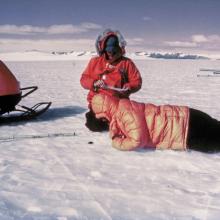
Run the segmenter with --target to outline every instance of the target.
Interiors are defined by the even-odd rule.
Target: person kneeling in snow
[[[220,151],[220,122],[212,118],[207,114],[201,111],[184,106],[166,105],[157,106],[149,103],[141,103],[127,99],[121,99],[103,94],[97,94],[92,99],[91,106],[97,118],[106,118],[110,123],[110,136],[112,140],[112,146],[117,149],[127,151],[139,148],[162,149],[184,150],[191,149],[206,152],[213,152]]]
[[[82,74],[80,81],[83,88],[89,90],[88,94],[87,99],[89,103],[89,109],[90,111],[86,113],[86,126],[92,131],[97,131],[108,130],[108,123],[102,120],[97,120],[94,114],[91,110],[91,100],[94,95],[100,93],[121,98],[129,98],[130,94],[138,91],[141,87],[142,83],[142,79],[138,69],[135,65],[132,60],[124,56],[126,43],[123,37],[119,31],[115,31],[108,29],[98,36],[96,43],[96,48],[99,56],[94,57],[90,60],[88,65]]]

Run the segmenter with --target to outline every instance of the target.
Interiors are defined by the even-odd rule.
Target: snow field
[[[73,61],[17,62],[6,62],[9,67],[20,81],[22,86],[38,85],[39,89],[34,93],[23,100],[23,104],[30,106],[42,101],[52,101],[53,103],[50,109],[36,121],[1,126],[0,137],[21,137],[25,135],[40,135],[60,133],[75,133],[75,136],[63,137],[28,138],[9,140],[0,140],[0,220],[78,220],[85,219],[142,220],[189,219],[218,220],[220,215],[220,154],[205,154],[197,152],[153,151],[140,150],[131,152],[121,152],[113,149],[107,132],[99,133],[93,133],[87,130],[84,125],[85,121],[84,116],[87,110],[86,96],[87,92],[81,88],[79,81],[82,72],[89,60],[71,60]],[[200,78],[196,76],[200,68],[219,68],[220,61],[204,60],[134,60],[142,74],[143,80],[142,90],[132,96],[132,99],[142,102],[151,102],[155,104],[172,104],[185,105],[205,111],[214,117],[220,119],[219,89],[220,78]]]

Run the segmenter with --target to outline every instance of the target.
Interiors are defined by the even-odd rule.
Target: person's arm
[[[140,133],[139,129],[135,129],[137,130],[130,131],[127,135],[120,134],[122,135],[116,135],[112,137],[112,146],[117,149],[120,150],[124,151],[128,151],[135,150],[137,148],[141,147],[141,143],[139,135]]]
[[[127,67],[127,72],[128,82],[124,84],[123,88],[128,88],[130,93],[134,93],[141,89],[142,83],[142,79],[141,75],[139,71],[135,65],[131,60],[128,60]]]
[[[93,73],[94,65],[95,65],[94,60],[95,59],[91,59],[88,64],[86,68],[82,74],[80,81],[81,85],[84,89],[92,90],[94,87],[94,82],[98,79],[95,79],[92,73]]]
[[[146,121],[144,120],[143,119],[141,115],[140,116],[136,115],[139,113],[122,112],[124,113],[117,116],[115,116],[119,119],[113,119],[110,124],[110,136],[112,140],[112,146],[115,148],[119,150],[126,151],[134,150],[137,148],[142,147],[146,147],[146,143],[150,143],[150,138],[148,130],[146,125]]]

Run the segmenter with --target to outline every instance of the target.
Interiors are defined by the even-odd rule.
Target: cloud
[[[88,30],[91,29],[96,29],[94,30],[99,29],[103,28],[102,27],[101,25],[93,23],[87,22],[85,22],[81,24],[82,27]]]
[[[197,43],[201,43],[208,42],[208,40],[206,36],[199,34],[201,35],[194,35],[191,37],[193,42]]]
[[[14,39],[0,38],[0,53],[3,52],[7,52],[26,51],[30,50],[53,51],[74,51],[72,50],[79,51],[94,51],[96,50],[95,46],[95,42],[94,38],[79,38],[81,39],[74,38],[68,39],[64,38],[60,39],[37,39],[39,40],[33,39]],[[142,48],[145,41],[141,38],[128,38],[130,39],[126,39],[128,43],[127,49],[132,50],[136,50]]]
[[[192,41],[198,43],[209,43],[216,42],[220,42],[220,36],[218,35],[207,35],[207,36],[200,34],[196,34],[198,35],[192,35]]]
[[[164,43],[166,46],[180,48],[189,48],[206,49],[215,49],[220,48],[220,36],[218,35],[208,35],[200,34],[196,34],[191,36],[191,41],[165,41]]]
[[[214,42],[220,42],[220,36],[218,35],[209,35],[208,38],[209,41]]]
[[[194,42],[190,42],[176,41],[168,41],[164,42],[164,44],[171,47],[175,47],[188,48],[193,48],[197,46],[198,45]]]
[[[45,28],[41,27],[36,27],[28,25],[17,26],[15,25],[0,25],[0,34],[19,34],[17,35],[24,34],[22,35],[30,34],[39,33],[43,33],[47,30]]]
[[[152,20],[152,18],[148,16],[145,16],[141,18],[143,19],[141,20],[148,21]]]
[[[142,44],[144,43],[144,39],[142,38],[129,38],[125,40],[127,41],[129,46],[143,45]]]
[[[47,35],[60,34],[77,34],[87,32],[91,30],[95,30],[103,28],[102,27],[102,26],[98,24],[87,22],[76,25],[68,24],[56,25],[52,25],[47,27],[43,27],[27,25],[18,26],[16,25],[7,25],[9,24],[4,25],[0,25],[0,34],[22,35],[30,35],[43,34]]]
[[[25,39],[0,39],[1,49],[0,53],[1,52],[22,51],[32,50],[53,51],[70,51],[74,50],[78,51],[82,51],[86,50],[95,51],[95,46],[94,39],[88,39],[84,38],[86,39],[47,39],[49,40],[43,39],[39,40]]]

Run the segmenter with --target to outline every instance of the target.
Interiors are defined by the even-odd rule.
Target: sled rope
[[[72,137],[76,136],[76,133],[74,132],[72,133],[55,133],[41,134],[37,135],[39,134],[34,135],[36,134],[30,135],[15,135],[4,137],[0,137],[0,142],[4,142],[17,140],[28,139],[35,139],[48,138],[65,137]]]

